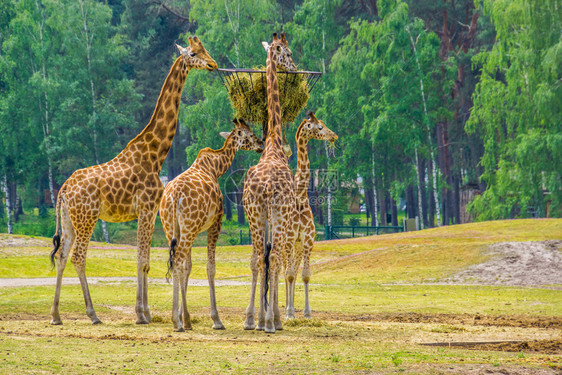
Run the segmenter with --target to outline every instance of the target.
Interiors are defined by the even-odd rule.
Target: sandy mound
[[[550,285],[562,285],[562,240],[549,240],[536,242],[507,242],[491,245],[489,249],[490,260],[470,267],[443,281],[459,284],[473,284],[527,286]]]
[[[4,234],[0,234],[0,246],[4,248],[9,247],[43,247],[50,246],[49,242],[43,239],[34,238],[29,236],[23,236]]]

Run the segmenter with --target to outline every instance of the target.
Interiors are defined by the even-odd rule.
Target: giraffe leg
[[[147,291],[148,279],[148,273],[150,269],[150,247],[156,214],[154,209],[141,210],[138,216],[138,220],[137,241],[138,245],[137,258],[137,289],[135,310],[137,315],[137,324],[147,324],[151,321],[151,317],[148,304],[148,295]]]
[[[297,249],[296,241],[299,231],[299,224],[298,220],[290,222],[287,231],[287,238],[284,251],[283,252],[283,266],[285,278],[286,300],[286,315],[285,320],[294,319],[294,286],[296,279],[296,272],[292,267],[295,258],[300,259],[296,253]],[[290,218],[296,218],[295,213]]]
[[[259,305],[257,323],[256,329],[262,332],[265,328],[266,316],[266,305],[267,303],[265,293],[265,286],[266,280],[265,271],[259,271],[258,274],[260,278],[260,282]],[[263,257],[264,252],[263,251],[257,256],[258,267],[260,270],[264,270],[265,268]],[[269,284],[269,292],[271,289],[271,284]],[[269,295],[270,296],[269,301],[271,301],[271,291]],[[270,309],[270,306],[267,307]]]
[[[276,331],[280,331],[283,330],[279,305],[279,278],[281,267],[281,262],[279,259],[277,266],[277,268],[274,279],[274,285],[272,297],[273,301],[272,303],[272,307],[274,314],[274,326]]]
[[[211,313],[211,317],[213,321],[213,329],[220,330],[226,329],[220,319],[216,303],[215,285],[216,263],[215,259],[216,245],[222,224],[222,213],[215,222],[207,231],[208,246],[207,257],[207,273],[210,295]]]
[[[251,292],[249,304],[246,310],[246,319],[244,325],[244,329],[248,330],[252,330],[256,328],[255,319],[255,297],[258,277],[260,268],[263,270],[263,260],[265,233],[265,212],[254,206],[245,205],[248,219],[250,225],[253,248],[250,264],[250,266],[252,273],[252,279]],[[261,326],[258,317],[258,328],[263,329],[265,318],[265,311],[263,314],[263,321]],[[260,312],[264,302],[260,299]],[[262,280],[260,287],[264,285]]]
[[[292,256],[291,261],[288,267],[287,275],[286,279],[288,284],[287,288],[288,292],[287,300],[286,313],[285,320],[295,319],[295,313],[294,300],[295,296],[296,274],[301,261],[303,252],[302,249],[302,242],[299,238],[299,240],[294,242],[294,246],[293,247],[294,251]]]
[[[190,244],[188,254],[183,267],[183,271],[180,276],[181,298],[181,313],[183,320],[183,327],[187,330],[192,330],[190,315],[188,311],[187,304],[187,289],[189,276],[192,268],[191,251],[191,246]]]
[[[272,239],[271,237],[272,248],[269,257],[269,272],[270,298],[270,304],[265,316],[265,333],[273,333],[277,330],[282,330],[282,325],[279,308],[278,297],[278,287],[279,273],[282,261],[282,251],[285,249],[287,229],[286,225],[288,224],[283,215],[283,207],[270,206],[268,214],[272,229]]]
[[[59,313],[59,305],[63,274],[68,258],[69,252],[74,243],[75,237],[75,232],[67,210],[65,205],[63,203],[61,206],[62,211],[61,218],[62,236],[60,253],[56,262],[57,270],[56,286],[54,300],[51,310],[52,319],[50,324],[57,325],[63,324]]]
[[[183,327],[182,316],[180,309],[179,294],[180,285],[181,281],[180,275],[181,273],[180,266],[174,258],[174,266],[172,272],[173,294],[172,320],[174,327],[174,331],[179,332],[183,332],[185,331]]]
[[[88,222],[83,224],[81,229],[76,228],[77,235],[76,236],[74,249],[71,260],[74,265],[80,281],[86,307],[86,312],[92,321],[93,324],[97,324],[101,323],[94,310],[90,294],[85,272],[87,248],[97,220],[95,218],[91,218]]]
[[[311,275],[310,266],[310,258],[313,247],[314,238],[314,234],[310,235],[312,236],[307,236],[304,241],[303,246],[303,266],[302,277],[304,285],[304,290],[305,300],[303,313],[305,318],[312,318],[309,302],[309,283]]]
[[[191,249],[195,236],[182,232],[179,236],[179,240],[176,248],[173,271],[173,297],[172,320],[174,324],[174,329],[177,333],[192,329],[191,321],[187,306],[187,289],[189,276],[192,268]],[[181,295],[179,294],[181,290]]]

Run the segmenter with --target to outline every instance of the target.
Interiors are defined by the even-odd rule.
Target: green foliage
[[[474,95],[474,108],[467,125],[467,132],[479,134],[486,149],[480,163],[484,169],[482,178],[487,184],[487,190],[474,200],[470,208],[478,220],[519,217],[544,216],[549,201],[552,216],[559,216],[562,212],[562,170],[562,123],[561,119],[562,97],[562,41],[560,36],[562,17],[555,1],[536,2],[525,0],[509,1],[480,1],[481,8],[492,19],[497,35],[496,42],[491,51],[485,51],[474,58],[474,64],[482,67],[482,74]]]
[[[355,217],[353,217],[349,219],[349,225],[352,226],[358,226],[360,223],[360,219]]]
[[[427,156],[430,146],[427,132],[441,118],[450,116],[446,104],[441,101],[440,90],[450,88],[452,80],[437,80],[438,74],[451,68],[442,64],[438,57],[440,41],[434,33],[426,31],[422,20],[409,18],[407,5],[400,1],[380,1],[380,9],[382,18],[379,22],[355,21],[350,24],[350,32],[342,41],[332,60],[331,68],[335,76],[334,89],[328,93],[325,103],[337,100],[335,105],[326,106],[331,118],[344,122],[347,126],[340,135],[346,143],[343,158],[338,164],[350,178],[357,174],[367,177],[374,177],[377,185],[384,190],[392,190],[394,200],[400,197],[407,185],[415,181],[413,166],[415,148]],[[375,176],[371,164],[373,154],[376,167]],[[424,96],[421,91],[420,80],[424,83]]]
[[[0,176],[15,187],[26,211],[42,206],[51,175],[56,189],[75,169],[110,160],[149,120],[162,84],[177,53],[173,43],[186,45],[188,36],[197,35],[221,67],[248,68],[265,64],[266,55],[260,41],[270,41],[272,32],[285,31],[299,69],[325,72],[313,91],[305,109],[311,110],[339,135],[333,160],[322,142],[309,142],[311,168],[337,170],[341,184],[353,186],[359,175],[365,187],[376,187],[379,197],[389,194],[395,201],[404,198],[407,187],[416,184],[415,152],[426,167],[432,153],[442,166],[444,141],[450,149],[450,167],[460,184],[481,180],[488,188],[470,207],[477,220],[531,216],[562,215],[562,162],[561,79],[562,53],[560,8],[556,0],[533,1],[527,0],[458,0],[454,2],[422,2],[410,0],[380,0],[372,3],[335,0],[167,1],[121,0],[103,2],[92,0],[5,0],[0,3]],[[185,168],[203,147],[220,148],[224,142],[217,133],[231,130],[233,113],[226,91],[216,73],[190,71],[180,107],[178,134],[168,160],[171,176]],[[230,170],[238,170],[227,189],[231,192],[240,187],[244,171],[259,160],[255,153],[239,152]],[[301,112],[285,133],[294,150],[295,127],[306,111]],[[421,170],[422,180],[429,184],[422,199],[428,201],[433,175]],[[339,222],[347,211],[345,195],[341,207],[335,206],[334,217]],[[439,191],[453,181],[437,175]],[[448,125],[448,140],[441,139]],[[296,166],[296,156],[289,163]]]

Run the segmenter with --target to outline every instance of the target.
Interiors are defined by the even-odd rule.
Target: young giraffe
[[[57,257],[57,277],[54,301],[51,311],[52,319],[51,324],[62,324],[59,312],[59,302],[62,277],[71,248],[72,260],[80,280],[86,306],[86,312],[94,324],[101,323],[93,308],[85,273],[87,247],[98,218],[110,222],[122,222],[138,219],[137,286],[136,304],[137,324],[148,324],[151,319],[147,299],[147,276],[149,269],[150,244],[155,220],[163,190],[159,175],[163,163],[172,144],[176,129],[180,98],[188,72],[192,69],[206,69],[210,71],[217,69],[217,64],[209,55],[197,37],[189,37],[189,48],[177,46],[181,54],[173,65],[164,83],[151,120],[141,133],[134,138],[120,154],[106,163],[75,171],[60,188],[56,205],[56,233],[53,238],[54,248],[51,254],[52,263]],[[62,246],[61,251],[57,254],[58,249]]]
[[[295,175],[296,197],[296,204],[295,219],[290,228],[288,238],[294,240],[293,243],[288,243],[284,256],[286,288],[286,319],[295,319],[294,301],[296,274],[302,258],[303,262],[302,278],[304,285],[305,301],[304,314],[305,318],[311,318],[308,294],[308,287],[311,274],[310,269],[310,257],[314,243],[315,233],[314,219],[308,197],[308,189],[310,177],[310,164],[307,149],[307,145],[310,139],[326,140],[332,142],[337,140],[338,136],[326,126],[321,120],[317,119],[313,112],[309,112],[308,118],[303,120],[296,132],[297,156],[297,170]]]
[[[282,252],[284,250],[287,236],[287,227],[294,216],[295,201],[294,178],[288,165],[288,161],[282,146],[282,128],[277,75],[277,65],[289,71],[294,71],[296,68],[291,58],[291,52],[284,34],[279,38],[274,32],[272,45],[263,44],[268,51],[267,64],[267,81],[268,129],[264,151],[258,164],[249,169],[244,182],[243,201],[251,231],[253,250],[251,261],[252,277],[251,295],[249,305],[246,311],[245,329],[255,329],[255,316],[254,300],[258,273],[261,273],[260,294],[260,305],[257,329],[271,333],[282,329],[278,301],[278,274],[280,269]],[[266,227],[267,219],[272,234],[270,239],[272,246],[269,256],[269,275],[267,281],[265,275],[264,242]],[[265,313],[265,282],[270,284],[270,306]]]
[[[196,236],[207,229],[208,248],[207,253],[207,273],[210,290],[211,310],[211,317],[213,321],[213,329],[224,329],[218,313],[216,305],[214,281],[215,273],[215,254],[216,244],[222,224],[223,208],[223,198],[217,179],[224,174],[230,166],[236,153],[239,149],[263,152],[263,142],[257,138],[249,127],[241,120],[234,120],[236,127],[231,133],[220,133],[226,140],[222,148],[218,150],[207,148],[200,151],[192,166],[168,184],[165,189],[162,199],[160,211],[161,219],[166,236],[170,244],[169,268],[173,273],[173,303],[172,318],[175,330],[182,333],[185,329],[191,329],[191,323],[186,302],[186,290],[192,265],[191,260],[191,247]],[[178,305],[178,288],[181,288],[181,311]]]

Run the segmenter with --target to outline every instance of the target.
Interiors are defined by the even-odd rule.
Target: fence
[[[325,239],[328,240],[359,237],[389,233],[396,233],[401,232],[404,230],[402,226],[377,226],[373,227],[367,226],[325,226]]]
[[[324,226],[324,240],[329,240],[360,237],[390,233],[404,232],[404,228],[401,226],[377,226],[373,227],[369,226]],[[250,231],[248,229],[247,236],[242,229],[239,231],[240,237],[240,245],[250,245],[252,244]],[[319,240],[322,236],[317,233],[317,240]]]

